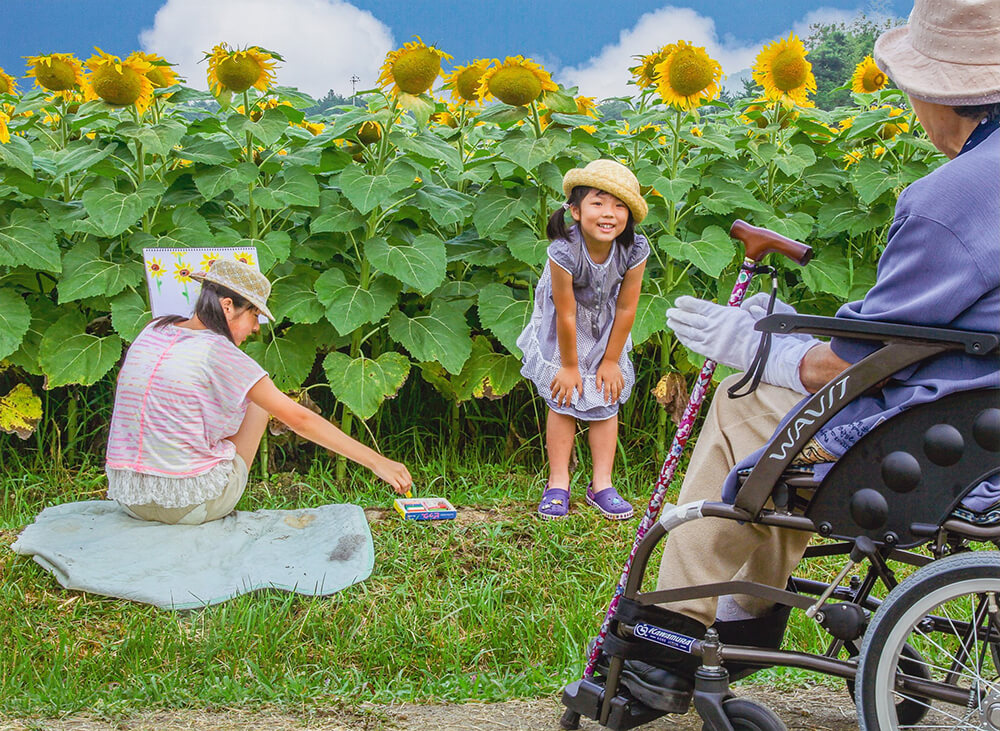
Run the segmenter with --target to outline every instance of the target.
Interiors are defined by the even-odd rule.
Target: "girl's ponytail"
[[[251,306],[250,302],[240,295],[223,286],[211,281],[204,281],[193,314],[210,330],[226,338],[235,345],[220,299],[229,297],[238,311]],[[189,319],[179,315],[168,315],[156,319],[153,323],[154,327],[161,328],[167,325],[183,322]]]

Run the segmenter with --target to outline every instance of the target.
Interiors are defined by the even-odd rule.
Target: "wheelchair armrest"
[[[994,353],[1000,345],[1000,336],[995,333],[975,332],[881,322],[858,321],[841,318],[801,315],[774,314],[759,320],[754,327],[758,331],[784,334],[801,333],[887,342],[907,341],[950,345],[949,349],[964,349],[967,354],[978,356]]]

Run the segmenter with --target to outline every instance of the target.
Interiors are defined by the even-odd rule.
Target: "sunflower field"
[[[726,232],[735,217],[809,243],[818,253],[806,269],[778,260],[783,298],[803,312],[827,314],[869,289],[899,190],[943,161],[919,129],[902,96],[867,59],[854,74],[854,107],[824,112],[809,101],[815,86],[802,42],[793,36],[763,48],[753,71],[761,94],[729,104],[718,100],[721,68],[704,50],[683,41],[653,50],[633,67],[634,95],[602,105],[559,85],[531,59],[479,60],[441,72],[450,55],[417,39],[387,56],[378,88],[358,94],[358,104],[310,117],[315,100],[278,84],[280,55],[266,49],[219,46],[207,53],[210,93],[184,86],[166,60],[141,52],[123,59],[99,51],[84,64],[67,53],[28,58],[31,91],[0,69],[0,431],[0,453],[15,448],[47,460],[72,450],[102,454],[115,374],[124,350],[150,318],[141,250],[154,247],[255,247],[260,268],[274,283],[271,308],[278,320],[244,346],[281,387],[356,433],[379,437],[419,427],[443,447],[517,450],[523,435],[538,434],[541,412],[521,378],[515,340],[531,313],[534,286],[546,261],[545,222],[561,201],[564,172],[599,157],[616,158],[636,172],[651,209],[640,228],[653,245],[632,336],[639,385],[622,418],[663,449],[670,412],[699,363],[665,329],[664,311],[680,293],[717,299],[729,293],[742,255]],[[270,465],[287,456],[279,438],[272,437]],[[152,276],[186,277],[166,262]]]

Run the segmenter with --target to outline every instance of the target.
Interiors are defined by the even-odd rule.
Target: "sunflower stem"
[[[537,108],[536,102],[532,101],[530,104],[530,108],[532,113],[532,120],[536,135],[539,139],[543,133]]]

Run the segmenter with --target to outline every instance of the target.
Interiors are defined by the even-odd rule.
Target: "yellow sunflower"
[[[378,82],[382,86],[393,85],[393,94],[402,92],[414,95],[422,94],[430,89],[441,71],[441,59],[445,58],[450,60],[452,56],[434,47],[425,45],[418,35],[416,41],[405,43],[404,46],[388,53],[382,66]]]
[[[154,278],[160,278],[164,275],[165,270],[161,262],[156,258],[151,258],[147,264],[147,268],[150,274]]]
[[[588,116],[597,120],[598,116],[596,108],[595,97],[579,96],[575,99],[578,114]]]
[[[888,78],[876,65],[871,55],[867,55],[856,67],[851,79],[852,91],[856,93],[872,93],[886,87],[888,83]]]
[[[682,39],[655,69],[658,76],[657,88],[664,103],[674,106],[679,109],[692,109],[716,97],[719,92],[718,82],[722,75],[721,65],[707,54],[703,47],[695,47]]]
[[[744,114],[739,117],[740,121],[748,125],[754,124],[761,129],[767,128],[774,120],[774,113],[777,103],[764,98],[760,98],[755,100],[744,109]],[[797,111],[783,104],[777,113],[778,126],[782,129],[786,129],[793,120],[797,119],[799,115]],[[747,116],[745,112],[759,112],[755,119]],[[810,101],[805,106],[812,106]]]
[[[4,72],[5,71],[0,67],[0,93],[17,94],[16,81],[14,78]]]
[[[26,61],[28,68],[27,76],[33,76],[37,85],[50,91],[61,92],[84,86],[83,66],[80,61],[71,54],[56,53],[46,55],[27,57]]]
[[[306,121],[304,121],[294,126],[300,127],[310,132],[313,136],[317,136],[325,130],[325,125],[326,124]]]
[[[291,107],[290,102],[271,97],[260,101],[252,105],[249,116],[251,120],[255,122],[260,120],[266,110],[277,108],[279,106],[286,106]],[[247,114],[244,105],[239,105],[236,110],[241,114]]]
[[[879,129],[878,136],[885,141],[891,139],[900,133],[909,131],[909,124],[901,119],[894,122],[888,121]],[[885,108],[889,109],[890,120],[903,115],[903,110],[898,108],[883,105],[881,108]]]
[[[525,106],[538,99],[544,91],[555,91],[559,88],[552,80],[548,72],[531,60],[518,55],[513,57],[506,57],[502,64],[497,61],[483,73],[478,95],[482,99],[495,98],[504,103],[514,106]]]
[[[806,59],[807,52],[802,42],[794,33],[790,33],[788,38],[766,45],[758,55],[752,69],[754,80],[763,87],[766,98],[778,101],[789,101],[801,105],[807,102],[809,93],[816,91],[816,81],[811,69],[811,65]]]
[[[477,104],[481,101],[478,92],[483,74],[492,62],[488,59],[478,59],[465,66],[455,66],[450,74],[444,75],[445,87],[450,89],[452,97],[456,102]]]
[[[177,281],[183,283],[191,282],[192,280],[191,276],[192,272],[191,268],[185,263],[183,261],[175,263],[175,269],[174,276]]]
[[[843,155],[842,159],[845,164],[845,169],[859,162],[864,156],[863,151],[859,149],[855,149]]]
[[[435,123],[452,128],[458,128],[458,121],[454,114],[450,110],[433,113],[430,117],[430,120]]]
[[[126,61],[138,60],[147,62],[151,67],[145,74],[152,84],[154,88],[163,88],[175,85],[179,82],[178,75],[171,69],[172,64],[167,63],[164,58],[156,54],[146,53],[137,51],[130,54]]]
[[[4,112],[0,111],[0,143],[6,144],[10,142],[10,134],[8,126],[8,122],[10,121],[10,117]]]
[[[254,259],[253,254],[247,251],[243,251],[235,254],[234,259],[248,265],[253,266],[256,264]]]
[[[132,57],[123,62],[119,57],[109,54],[95,47],[96,53],[85,64],[90,73],[86,80],[86,93],[88,98],[93,99],[99,98],[114,106],[129,106],[134,104],[140,113],[144,112],[152,102],[153,83],[145,74],[154,67],[142,59]]]
[[[673,43],[665,46],[654,52],[646,55],[637,57],[640,62],[637,66],[628,68],[635,79],[635,82],[640,89],[648,88],[656,85],[659,79],[659,74],[656,68],[677,48]]]
[[[583,130],[589,134],[594,135],[597,130],[596,126],[592,125],[580,125],[579,129]]]
[[[253,87],[264,92],[275,82],[276,78],[274,73],[275,59],[281,60],[280,56],[256,46],[250,46],[242,50],[231,48],[224,42],[213,47],[211,53],[205,53],[209,61],[208,80],[214,94],[218,97],[224,90],[239,94]]]
[[[382,127],[379,122],[372,120],[368,120],[361,125],[357,133],[358,141],[365,145],[373,144],[381,139],[382,135]]]

